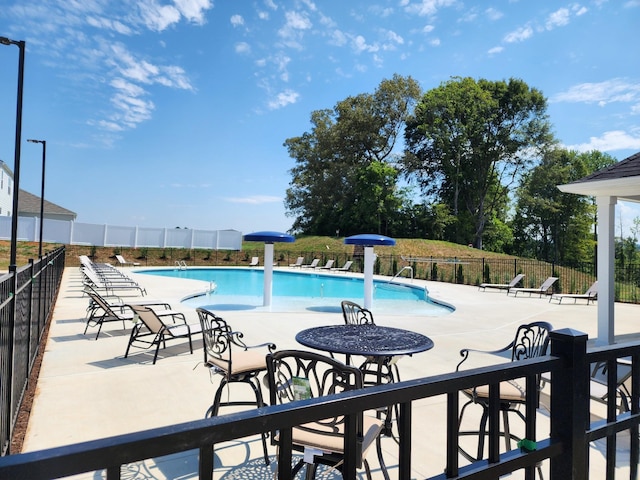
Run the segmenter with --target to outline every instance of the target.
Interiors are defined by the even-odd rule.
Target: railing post
[[[551,379],[551,427],[550,436],[552,441],[559,441],[564,445],[563,454],[550,460],[550,480],[582,480],[588,478],[588,443],[586,439],[586,433],[589,423],[589,367],[586,355],[587,334],[571,329],[561,329],[550,332],[551,344],[551,354],[564,359],[564,368],[553,373]]]

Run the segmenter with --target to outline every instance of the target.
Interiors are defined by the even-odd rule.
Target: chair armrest
[[[243,341],[244,333],[236,331],[228,332],[230,342],[246,350],[256,348],[262,348],[267,347],[270,352],[275,351],[276,345],[269,342],[260,344],[252,345],[248,345]]]
[[[456,371],[459,371],[460,366],[466,361],[469,356],[471,352],[486,354],[498,354],[509,350],[513,348],[514,342],[511,342],[510,344],[500,349],[491,351],[472,349],[464,349],[460,350],[460,354],[463,358],[456,367]]]

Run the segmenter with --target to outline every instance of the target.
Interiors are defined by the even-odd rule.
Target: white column
[[[596,198],[598,227],[597,242],[597,258],[598,296],[597,304],[598,312],[597,329],[598,333],[597,344],[602,345],[614,344],[614,317],[615,283],[614,273],[615,255],[614,231],[615,227],[615,207],[618,197],[608,196],[600,196]]]
[[[372,309],[373,291],[373,275],[375,258],[373,246],[365,246],[364,249],[364,308],[368,309]]]
[[[273,259],[274,247],[273,243],[265,243],[264,266],[264,283],[263,302],[263,306],[270,306],[272,298],[272,288],[273,266]]]

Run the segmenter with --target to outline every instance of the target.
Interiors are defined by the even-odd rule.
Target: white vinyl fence
[[[70,245],[110,246],[127,247],[178,248],[224,250],[240,250],[242,243],[242,233],[235,230],[204,230],[169,228],[135,227],[81,223],[69,221],[53,220],[44,218],[43,242],[58,243]],[[17,240],[22,241],[39,241],[39,217],[19,217]],[[0,240],[11,240],[11,217],[0,217]]]

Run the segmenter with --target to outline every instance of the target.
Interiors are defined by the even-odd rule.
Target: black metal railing
[[[61,247],[35,261],[31,260],[27,266],[20,267],[14,272],[10,272],[0,278],[0,443],[2,455],[9,453],[14,426],[24,394],[28,385],[31,370],[39,350],[45,326],[53,309],[65,263],[65,248]]]
[[[410,479],[412,455],[421,455],[411,449],[412,431],[415,427],[412,415],[413,401],[445,394],[447,423],[446,440],[442,446],[442,473],[430,479],[482,479],[495,478],[519,470],[525,470],[525,479],[533,479],[536,467],[543,461],[548,467],[550,479],[589,478],[588,442],[603,438],[610,446],[606,452],[607,478],[626,449],[616,450],[615,445],[616,432],[630,431],[629,466],[631,479],[637,479],[640,378],[640,342],[600,348],[587,352],[587,335],[567,329],[551,332],[551,356],[378,386],[331,396],[296,402],[283,406],[274,406],[63,447],[0,458],[0,478],[23,479],[43,479],[58,478],[91,471],[105,471],[107,480],[120,479],[121,466],[174,453],[195,450],[199,452],[199,479],[211,478],[214,466],[214,450],[217,444],[273,430],[280,430],[279,462],[291,465],[291,429],[296,425],[341,414],[348,415],[393,404],[399,404],[398,479]],[[535,388],[527,388],[527,400],[525,412],[528,447],[500,453],[498,447],[500,433],[497,427],[500,413],[498,400],[500,381],[526,377],[528,387],[532,387],[543,373],[551,381],[550,437],[536,439],[535,430],[539,391]],[[465,465],[459,465],[458,404],[459,391],[480,385],[490,385],[488,458]],[[615,403],[615,362],[622,357],[630,358],[632,366],[630,399],[631,412],[616,414],[612,409],[604,425],[591,424],[589,399],[590,363],[608,361],[614,369],[609,376],[612,401]],[[344,478],[355,479],[355,471],[344,473]],[[596,471],[591,478],[602,479],[602,472]],[[284,473],[279,478],[286,480],[291,477]],[[418,425],[419,431],[425,431],[424,425]],[[356,465],[353,460],[344,464]]]

